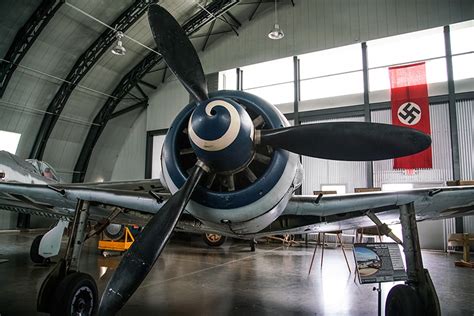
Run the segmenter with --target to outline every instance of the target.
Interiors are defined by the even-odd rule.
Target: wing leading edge
[[[394,224],[399,222],[399,206],[414,202],[417,220],[441,219],[474,214],[474,186],[464,186],[462,187],[452,187],[417,189],[395,192],[377,192],[322,196],[293,196],[282,215],[268,227],[258,234],[263,235],[282,233],[305,233],[346,229],[375,225],[365,214],[369,210],[375,213],[384,222],[388,224]]]

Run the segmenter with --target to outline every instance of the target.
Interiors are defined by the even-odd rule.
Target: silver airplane
[[[306,196],[293,194],[301,185],[303,173],[299,155],[347,161],[371,161],[406,156],[429,148],[431,141],[429,137],[413,129],[383,124],[344,122],[291,126],[275,106],[256,96],[242,91],[220,91],[208,93],[204,73],[197,54],[183,29],[169,13],[157,4],[150,4],[148,18],[158,51],[194,100],[179,113],[172,124],[164,141],[161,160],[162,179],[121,182],[67,184],[59,182],[57,177],[45,172],[49,165],[36,161],[25,161],[4,152],[0,154],[0,169],[3,179],[0,183],[0,209],[58,218],[58,225],[38,241],[42,257],[57,254],[64,226],[69,225],[71,234],[64,258],[60,259],[43,283],[38,298],[38,311],[59,315],[84,314],[115,315],[140,285],[160,255],[174,229],[192,232],[209,232],[251,240],[260,236],[322,232],[376,225],[381,233],[403,245],[407,268],[408,279],[405,285],[396,287],[389,293],[386,305],[386,315],[394,315],[397,311],[412,316],[421,310],[425,314],[440,315],[439,301],[428,273],[423,268],[418,239],[416,221],[474,214],[474,186],[418,189],[396,192],[376,192],[355,194]],[[125,255],[108,284],[99,303],[95,281],[88,275],[77,271],[80,253],[84,239],[106,228],[111,223],[123,225],[134,224],[145,227]],[[403,241],[399,240],[386,225],[401,222]],[[86,224],[89,220],[98,224],[86,234]],[[415,300],[417,304],[407,304],[407,297]]]

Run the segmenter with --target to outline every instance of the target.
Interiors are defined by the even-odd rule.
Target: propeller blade
[[[115,315],[126,302],[139,286],[153,266],[166,244],[179,218],[205,170],[200,165],[196,164],[189,178],[180,190],[172,196],[152,218],[124,256],[102,295],[98,315]]]
[[[198,101],[206,100],[208,97],[208,89],[201,63],[195,50],[187,35],[172,15],[163,8],[157,4],[151,4],[149,7],[148,16],[149,22],[158,51],[163,57],[167,65],[180,81],[188,92]]]
[[[431,143],[431,138],[422,132],[409,128],[385,124],[358,122],[335,122],[333,123],[321,123],[268,130],[261,130],[260,140],[261,144],[284,149],[299,154],[319,158],[350,161],[368,161],[388,159],[410,155],[421,151],[429,147]]]

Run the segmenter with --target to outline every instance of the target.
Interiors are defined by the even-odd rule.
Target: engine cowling
[[[219,91],[210,94],[210,99],[204,104],[191,103],[182,110],[172,123],[164,142],[162,152],[162,180],[173,194],[185,183],[189,172],[198,159],[211,166],[211,171],[201,181],[186,208],[187,211],[210,227],[217,226],[222,230],[222,224],[226,224],[229,231],[235,234],[249,234],[258,232],[267,226],[279,216],[286,206],[294,190],[302,183],[302,169],[297,155],[281,149],[274,150],[268,146],[254,145],[255,130],[279,128],[289,126],[288,122],[276,107],[257,96],[240,91]]]

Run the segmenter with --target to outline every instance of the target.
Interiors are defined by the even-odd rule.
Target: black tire
[[[411,286],[400,284],[393,287],[389,292],[386,300],[385,313],[386,316],[411,316],[420,315],[420,304],[417,293]]]
[[[90,275],[78,272],[73,272],[65,277],[59,284],[55,292],[51,308],[51,315],[55,316],[86,315],[96,315],[99,303],[98,298],[98,293],[96,283]]]
[[[218,247],[222,245],[226,240],[226,236],[221,235],[213,233],[206,233],[202,235],[203,240],[208,246],[213,247]]]
[[[46,260],[43,256],[39,255],[39,247],[41,240],[44,235],[38,235],[40,236],[36,236],[31,245],[30,250],[30,258],[33,262],[37,264],[41,264],[45,262]]]
[[[120,239],[124,237],[125,233],[125,227],[124,225],[116,224],[110,224],[103,230],[104,235],[110,239],[115,241]]]

